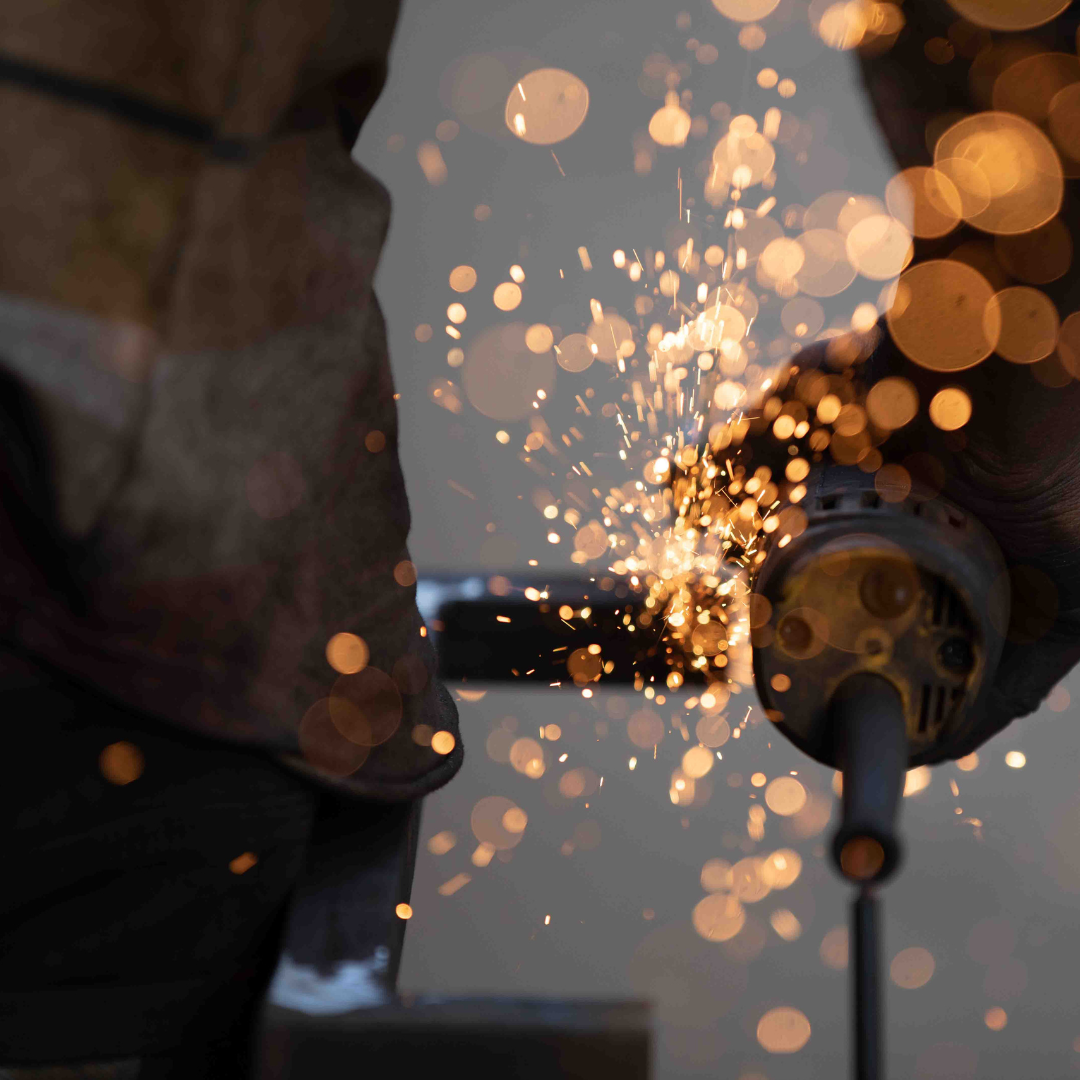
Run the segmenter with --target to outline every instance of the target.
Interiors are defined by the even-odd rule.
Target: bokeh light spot
[[[973,367],[989,356],[997,344],[1000,333],[1000,309],[990,307],[995,292],[984,276],[966,264],[951,260],[929,260],[915,264],[904,272],[897,287],[895,299],[887,314],[887,324],[897,346],[916,364],[937,371],[958,371]]]
[[[472,287],[476,284],[476,272],[471,266],[459,266],[450,271],[450,288],[453,288],[455,293],[468,293]]]
[[[101,773],[109,783],[119,786],[127,785],[141,776],[145,765],[143,753],[135,744],[125,741],[119,741],[108,745],[101,751],[98,762]]]
[[[694,907],[691,918],[695,931],[703,938],[709,941],[727,941],[736,936],[745,924],[745,912],[741,903],[734,897],[724,892],[713,892],[701,899]]]
[[[807,1018],[799,1009],[788,1006],[781,1006],[772,1009],[765,1013],[758,1022],[756,1033],[758,1042],[767,1052],[779,1054],[794,1053],[802,1049],[810,1039],[811,1027]]]
[[[431,748],[437,753],[441,755],[447,755],[455,748],[456,741],[452,733],[443,729],[434,733],[431,740]]]
[[[935,963],[930,951],[921,947],[912,947],[899,951],[890,963],[890,977],[897,986],[906,989],[917,989],[927,984],[933,975],[935,968]]]
[[[493,301],[496,307],[503,311],[510,311],[515,309],[521,304],[522,294],[521,287],[514,282],[501,282],[493,291]]]
[[[528,73],[515,84],[506,101],[505,116],[507,127],[523,141],[538,145],[552,145],[572,136],[585,120],[589,106],[589,94],[587,86],[581,79],[567,71],[556,68],[541,68]]]
[[[1019,364],[1030,364],[1049,356],[1057,345],[1060,323],[1056,308],[1048,296],[1039,290],[1029,286],[1013,286],[997,292],[988,305],[986,315],[991,325],[1001,324],[995,351],[1006,360]]]
[[[721,13],[734,21],[746,23],[755,22],[766,17],[774,11],[779,4],[779,0],[712,0],[714,8]]]
[[[972,403],[967,393],[961,387],[947,387],[938,391],[931,400],[928,410],[931,421],[941,430],[952,431],[960,429],[970,420],[972,413]]]
[[[1019,31],[1031,29],[1049,22],[1066,9],[1071,0],[994,0],[948,0],[949,4],[962,16],[977,26],[1004,31]]]
[[[958,121],[940,136],[934,150],[935,166],[949,176],[963,197],[965,189],[975,190],[974,178],[978,173],[989,186],[988,202],[974,214],[965,209],[964,218],[982,231],[998,234],[1013,234],[1025,232],[1043,225],[1057,214],[1061,206],[1064,192],[1064,175],[1060,160],[1049,138],[1031,122],[1013,114],[1001,112],[981,112]],[[954,159],[966,161],[969,168],[965,173],[947,165]]]
[[[351,633],[341,632],[332,636],[326,646],[327,661],[333,669],[341,674],[351,674],[361,671],[368,663],[370,656],[369,648],[363,638]]]
[[[795,777],[783,776],[775,779],[768,784],[765,793],[765,801],[769,808],[775,813],[781,816],[790,816],[796,814],[805,805],[807,797],[805,787]]]

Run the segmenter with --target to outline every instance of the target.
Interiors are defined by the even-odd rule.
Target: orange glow
[[[904,426],[914,419],[918,412],[919,401],[916,389],[908,380],[901,377],[887,377],[876,382],[871,388],[867,396],[866,408],[870,418],[878,427],[888,431],[894,430]]]
[[[433,734],[431,741],[431,748],[437,753],[441,755],[447,755],[455,748],[456,741],[453,735],[448,731],[438,731]]]
[[[649,134],[657,144],[667,147],[679,147],[685,143],[691,127],[691,117],[678,103],[678,95],[673,92],[669,97],[668,103],[653,114],[648,126]]]
[[[767,1052],[779,1054],[794,1053],[802,1049],[809,1040],[811,1033],[811,1026],[805,1015],[797,1007],[781,1006],[770,1010],[764,1014],[758,1022],[756,1034],[759,1043]]]
[[[420,144],[417,153],[417,159],[428,183],[437,187],[446,181],[448,173],[446,164],[440,149],[437,143],[427,141]]]
[[[763,19],[774,11],[778,5],[779,0],[712,0],[714,8],[721,13],[734,21],[748,23]]]
[[[242,875],[257,864],[258,858],[254,853],[249,851],[241,854],[232,859],[229,864],[230,872],[236,875]]]
[[[526,329],[525,340],[527,348],[534,353],[545,353],[553,347],[553,336],[550,327],[543,324],[535,324]]]
[[[745,922],[745,912],[740,902],[733,897],[722,892],[713,892],[700,900],[694,907],[691,917],[695,931],[704,939],[710,941],[727,941],[734,937],[742,929]]]
[[[543,750],[539,742],[531,738],[526,737],[515,740],[510,751],[510,763],[515,770],[532,779],[538,779],[545,772],[545,764]]]
[[[684,753],[682,760],[682,770],[692,779],[698,779],[708,774],[715,762],[714,754],[705,745],[691,748]]]
[[[459,265],[452,270],[449,276],[449,284],[454,291],[462,293],[470,291],[476,285],[477,277],[475,269],[467,265]]]
[[[767,856],[760,864],[759,870],[762,881],[769,889],[782,890],[787,888],[794,884],[799,877],[802,869],[802,860],[800,855],[792,849],[780,849]]]
[[[951,431],[960,429],[970,420],[972,413],[971,399],[964,390],[958,387],[946,387],[936,393],[931,400],[929,407],[929,414],[933,423],[942,430]]]
[[[890,180],[886,188],[886,203],[893,216],[910,225],[911,232],[917,237],[931,239],[946,235],[958,226],[963,215],[963,202],[955,183],[943,172],[935,168],[915,167],[905,170]]]
[[[439,894],[443,896],[450,896],[454,894],[471,881],[471,875],[464,873],[458,873],[438,887]]]
[[[1027,0],[1023,3],[1017,3],[1012,0],[948,0],[951,6],[962,16],[976,25],[991,29],[1014,32],[1035,28],[1051,21],[1068,7],[1071,0]]]
[[[774,779],[768,785],[765,792],[765,801],[769,808],[775,813],[781,816],[792,816],[802,809],[806,802],[806,790],[796,778],[787,776]]]
[[[1031,122],[1013,114],[1001,112],[981,112],[958,121],[939,138],[934,151],[935,167],[946,172],[963,197],[965,189],[987,199],[986,205],[973,213],[965,207],[964,218],[983,231],[999,234],[1023,233],[1043,225],[1056,215],[1061,207],[1064,189],[1064,176],[1060,160],[1050,140]],[[960,171],[947,168],[945,163],[957,160],[967,163]]]
[[[326,645],[326,658],[332,668],[342,674],[353,674],[365,668],[370,658],[368,646],[362,638],[352,633],[342,632],[332,636]]]
[[[897,986],[906,989],[917,989],[927,984],[933,975],[935,968],[935,962],[929,951],[921,947],[911,947],[903,950],[896,954],[890,965],[890,977]]]
[[[786,909],[777,909],[770,916],[770,923],[774,930],[783,940],[791,942],[797,940],[802,931],[801,923],[793,913]]]
[[[437,856],[445,854],[451,850],[456,845],[457,841],[453,832],[445,830],[436,834],[429,839],[427,844],[427,848],[430,853]]]
[[[928,260],[911,266],[901,277],[894,302],[887,314],[888,326],[897,345],[915,364],[938,371],[959,371],[977,365],[995,349],[1001,332],[1001,310],[991,304],[995,292],[984,276],[968,265],[950,260]]]
[[[842,970],[847,967],[849,946],[847,928],[841,926],[829,930],[825,935],[819,949],[819,955],[826,966],[834,970]]]
[[[474,835],[479,842],[489,844],[498,851],[508,850],[519,844],[524,835],[524,826],[516,832],[508,829],[505,823],[507,812],[520,809],[511,800],[500,796],[488,796],[478,801],[472,811],[470,822]],[[511,822],[517,822],[512,817]]]
[[[589,106],[589,92],[584,82],[570,72],[555,68],[541,68],[528,73],[515,84],[506,101],[505,116],[507,126],[521,141],[546,146],[565,140],[575,133],[585,120]]]
[[[1014,286],[997,292],[988,305],[986,318],[1001,324],[995,351],[1011,363],[1025,364],[1033,363],[1050,355],[1057,344],[1060,326],[1057,310],[1051,300],[1039,290],[1029,286]]]
[[[131,742],[120,741],[107,745],[101,752],[98,760],[99,768],[103,776],[109,783],[119,786],[124,786],[138,779],[144,771],[145,763],[142,751]]]
[[[871,881],[881,870],[885,860],[885,853],[880,843],[871,837],[863,836],[855,836],[845,842],[840,854],[840,863],[842,871],[846,877],[853,881]]]
[[[929,786],[931,778],[931,770],[926,766],[919,766],[907,771],[905,777],[905,783],[902,796],[907,797],[921,792]]]
[[[513,281],[500,283],[495,289],[493,295],[493,301],[496,307],[503,311],[511,311],[518,307],[521,302],[522,296],[521,288]]]

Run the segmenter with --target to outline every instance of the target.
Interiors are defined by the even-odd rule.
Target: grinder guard
[[[942,497],[883,499],[871,475],[847,466],[820,467],[803,504],[807,517],[806,529],[783,547],[774,547],[757,575],[754,592],[769,602],[752,605],[755,682],[767,714],[790,740],[821,763],[839,769],[839,746],[829,720],[829,702],[843,681],[863,671],[890,680],[901,697],[906,725],[909,767],[948,759],[979,725],[985,695],[999,660],[1009,613],[1004,561],[994,539],[977,520]]]

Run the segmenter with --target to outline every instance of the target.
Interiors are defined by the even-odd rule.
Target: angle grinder
[[[1001,654],[1010,609],[1004,561],[995,541],[980,522],[942,497],[890,487],[855,467],[827,466],[812,474],[803,504],[808,524],[787,545],[773,547],[755,578],[752,611],[755,683],[767,715],[798,748],[842,773],[841,820],[832,841],[832,858],[840,873],[859,888],[852,912],[855,1025],[854,1071],[859,1080],[877,1080],[882,1062],[875,889],[896,870],[902,855],[896,824],[907,769],[955,757],[959,748],[977,743],[984,702]]]

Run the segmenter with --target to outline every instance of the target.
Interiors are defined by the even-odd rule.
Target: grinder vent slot
[[[950,688],[943,684],[924,683],[921,687],[917,728],[919,734],[924,735],[941,727],[959,703],[964,692],[963,687]]]
[[[921,697],[918,721],[918,730],[921,735],[926,733],[929,716],[931,693],[931,686],[928,684],[923,684],[921,693]]]
[[[971,624],[963,600],[943,579],[939,578],[933,582],[931,604],[931,626],[955,630],[964,633],[971,633]]]
[[[946,618],[946,625],[949,627],[956,627],[960,625],[962,617],[960,601],[956,594],[950,589],[948,595]]]
[[[943,626],[946,610],[950,605],[950,591],[943,580],[937,579],[934,585],[933,597],[932,626]]]

